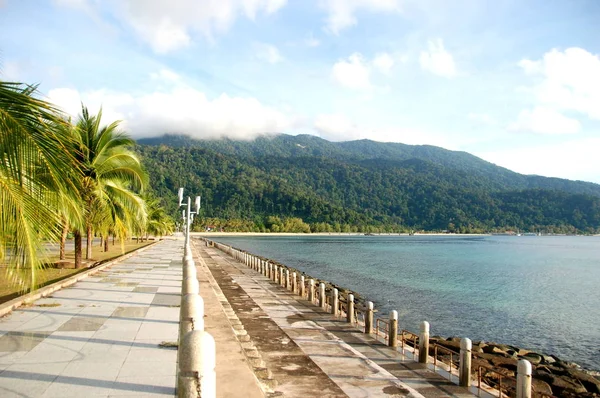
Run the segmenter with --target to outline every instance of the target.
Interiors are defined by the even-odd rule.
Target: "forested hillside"
[[[595,233],[600,225],[600,185],[584,182],[534,176],[525,176],[494,165],[465,152],[454,152],[431,146],[416,146],[368,141],[333,143],[316,137],[280,135],[248,142],[225,140],[196,141],[180,136],[167,136],[155,139],[140,140],[137,148],[150,174],[152,185],[161,197],[173,197],[178,187],[183,186],[192,194],[203,194],[203,225],[225,226],[229,230],[369,231],[447,230],[461,232],[508,230]]]

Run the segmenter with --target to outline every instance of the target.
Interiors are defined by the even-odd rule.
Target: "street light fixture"
[[[182,215],[185,223],[185,246],[186,250],[189,246],[190,232],[191,223],[193,222],[194,214],[199,214],[200,209],[201,205],[201,196],[196,196],[195,201],[196,212],[191,211],[191,199],[189,196],[185,205],[183,202],[183,196],[184,188],[179,188],[178,193],[179,207],[183,206],[187,206],[187,209],[182,211]]]

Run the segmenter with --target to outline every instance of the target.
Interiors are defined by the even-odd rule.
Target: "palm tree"
[[[161,237],[170,234],[174,231],[174,222],[172,218],[166,214],[164,208],[160,206],[159,200],[148,195],[145,199],[148,211],[148,219],[145,232],[147,234],[151,234],[157,237]]]
[[[84,206],[83,210],[85,230],[87,237],[86,259],[90,259],[92,255],[92,241],[95,225],[103,229],[102,225],[95,224],[94,220],[104,219],[108,216],[112,224],[112,228],[122,240],[135,221],[145,222],[145,212],[144,201],[136,194],[145,188],[148,178],[138,158],[128,147],[134,145],[134,141],[117,129],[120,122],[116,121],[107,126],[101,127],[102,110],[95,116],[90,115],[87,108],[82,105],[82,112],[76,125],[74,131],[78,149],[80,192]],[[76,267],[81,267],[81,230],[76,228],[74,232],[76,251]]]
[[[29,286],[32,290],[36,284],[36,271],[43,262],[43,244],[45,240],[56,240],[60,233],[60,215],[57,209],[60,199],[70,201],[73,197],[73,186],[65,171],[75,169],[76,165],[69,149],[69,137],[64,135],[56,127],[66,123],[61,114],[50,104],[35,97],[36,88],[18,83],[13,83],[0,81],[0,209],[0,261],[11,266],[7,267],[9,279],[25,288],[26,284],[22,277],[23,271],[29,273]]]

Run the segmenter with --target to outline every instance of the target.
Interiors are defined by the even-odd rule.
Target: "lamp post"
[[[191,211],[191,199],[189,196],[187,199],[187,204],[183,204],[183,196],[184,188],[179,188],[178,193],[179,203],[179,207],[184,206],[188,207],[183,212],[183,216],[185,228],[185,232],[184,247],[186,251],[189,247],[190,237],[190,228],[193,221],[194,214],[199,214],[200,209],[201,205],[201,197],[196,195],[195,202],[195,211]]]

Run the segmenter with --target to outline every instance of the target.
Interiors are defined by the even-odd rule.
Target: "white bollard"
[[[324,283],[320,283],[319,288],[319,306],[323,309],[327,308],[326,307],[325,289],[325,285]]]
[[[354,317],[354,295],[352,294],[348,294],[347,299],[347,311],[346,318],[347,322],[352,324],[355,322]]]
[[[297,279],[296,272],[292,272],[291,283],[291,289],[293,293],[296,293],[297,291]]]
[[[308,299],[311,303],[314,303],[315,299],[315,280],[313,279],[312,278],[309,282],[309,286]]]
[[[280,284],[281,286],[285,286],[284,269],[281,265],[279,268],[279,278]]]
[[[186,278],[188,277],[197,278],[197,273],[195,265],[193,261],[184,265],[183,272],[183,277]]]
[[[459,373],[459,385],[463,387],[471,387],[471,373],[472,351],[472,341],[467,338],[462,338],[460,344],[460,350]]]
[[[331,297],[331,313],[335,316],[337,316],[339,312],[339,293],[337,288],[333,288],[332,290]]]
[[[289,269],[286,269],[285,272],[285,283],[284,287],[288,290],[290,290],[291,286],[290,281],[290,274]]]
[[[398,321],[398,314],[396,310],[392,310],[390,314],[389,319],[388,342],[388,346],[393,347],[397,347]]]
[[[304,298],[305,294],[305,279],[304,275],[301,275],[300,278],[299,288],[299,292],[298,293],[301,298]]]
[[[423,321],[420,328],[419,345],[419,363],[425,364],[428,362],[429,348],[429,344],[430,326],[427,321]]]
[[[516,398],[531,398],[532,394],[532,366],[530,362],[524,359],[518,360],[517,369],[517,379]]]
[[[198,281],[196,277],[187,277],[183,280],[182,287],[182,295],[193,294],[199,294],[199,285]]]
[[[372,334],[373,332],[373,320],[374,306],[373,304],[370,300],[367,304],[367,307],[365,317],[365,334]]]
[[[216,362],[216,348],[214,339],[208,332],[195,330],[186,334],[182,341],[182,350],[180,355],[178,385],[178,397],[181,398],[216,398],[216,374],[215,370]]]
[[[179,341],[181,342],[185,334],[193,330],[204,330],[204,303],[202,297],[197,294],[188,294],[182,297],[180,313],[180,326]]]

